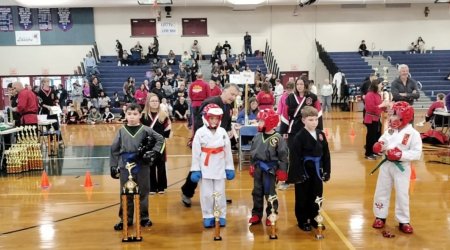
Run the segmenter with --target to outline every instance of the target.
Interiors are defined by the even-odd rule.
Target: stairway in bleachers
[[[386,58],[390,57],[392,65],[403,64],[407,64],[409,67],[411,76],[416,80],[421,82],[422,86],[422,91],[434,101],[437,93],[442,93],[446,94],[450,92],[450,82],[446,80],[447,75],[450,71],[450,51],[446,50],[447,51],[433,51],[433,53],[421,54],[409,54],[402,51],[387,51],[383,53]]]
[[[333,61],[341,72],[344,73],[346,78],[349,85],[353,84],[359,86],[373,71],[372,69],[357,52],[329,52],[328,54]]]

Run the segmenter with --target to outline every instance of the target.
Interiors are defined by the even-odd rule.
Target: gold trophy
[[[274,202],[278,199],[276,194],[268,197],[268,201],[271,205],[271,213],[268,218],[271,223],[270,230],[269,239],[273,240],[274,239],[278,239],[276,232],[276,227],[277,215],[275,211],[274,204]]]
[[[321,211],[322,204],[323,200],[323,197],[316,196],[315,203],[318,204],[319,209],[318,211],[318,215],[314,218],[317,223],[318,223],[317,227],[316,236],[315,234],[316,239],[320,240],[324,238],[324,236],[322,233],[324,227],[322,223],[323,222],[323,218],[320,213]]]
[[[142,241],[140,219],[140,203],[139,188],[136,182],[134,182],[131,171],[137,164],[128,162],[127,162],[125,166],[129,173],[128,180],[124,185],[122,189],[121,199],[122,203],[122,217],[123,219],[122,242],[131,242]],[[134,203],[134,214],[136,219],[136,223],[135,232],[136,236],[130,235],[128,229],[128,198],[132,198]]]
[[[215,228],[214,237],[214,241],[221,241],[222,239],[222,237],[220,235],[220,217],[221,213],[219,205],[219,200],[220,196],[221,196],[219,192],[215,192],[213,193],[214,205],[214,209],[213,213],[215,220]]]

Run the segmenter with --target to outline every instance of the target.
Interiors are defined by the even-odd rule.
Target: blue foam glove
[[[226,174],[226,176],[227,180],[231,180],[235,178],[235,171],[233,170],[225,170]]]
[[[195,183],[198,183],[202,176],[201,171],[192,171],[191,176],[191,181]]]

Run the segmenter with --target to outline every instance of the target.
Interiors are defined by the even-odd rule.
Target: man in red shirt
[[[23,84],[19,82],[15,82],[12,86],[18,93],[17,106],[14,111],[19,113],[21,117],[20,122],[21,125],[38,125],[37,113],[38,115],[38,99],[36,95],[32,91],[28,89],[23,87]]]
[[[194,124],[194,122],[197,116],[202,116],[199,112],[200,107],[203,101],[207,99],[207,98],[211,96],[210,92],[210,88],[207,82],[203,81],[203,74],[201,73],[197,73],[196,77],[197,79],[193,82],[190,84],[188,92],[191,100],[191,123],[189,124]],[[192,137],[192,139],[194,135],[194,131]],[[190,145],[190,143],[187,144]]]
[[[222,92],[222,91],[218,85],[217,85],[215,81],[211,80],[210,79],[209,84],[211,97],[216,96],[220,96]]]

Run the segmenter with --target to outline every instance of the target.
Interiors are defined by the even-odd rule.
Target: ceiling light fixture
[[[266,1],[264,0],[226,0],[230,3],[234,5],[255,5],[260,4]]]

